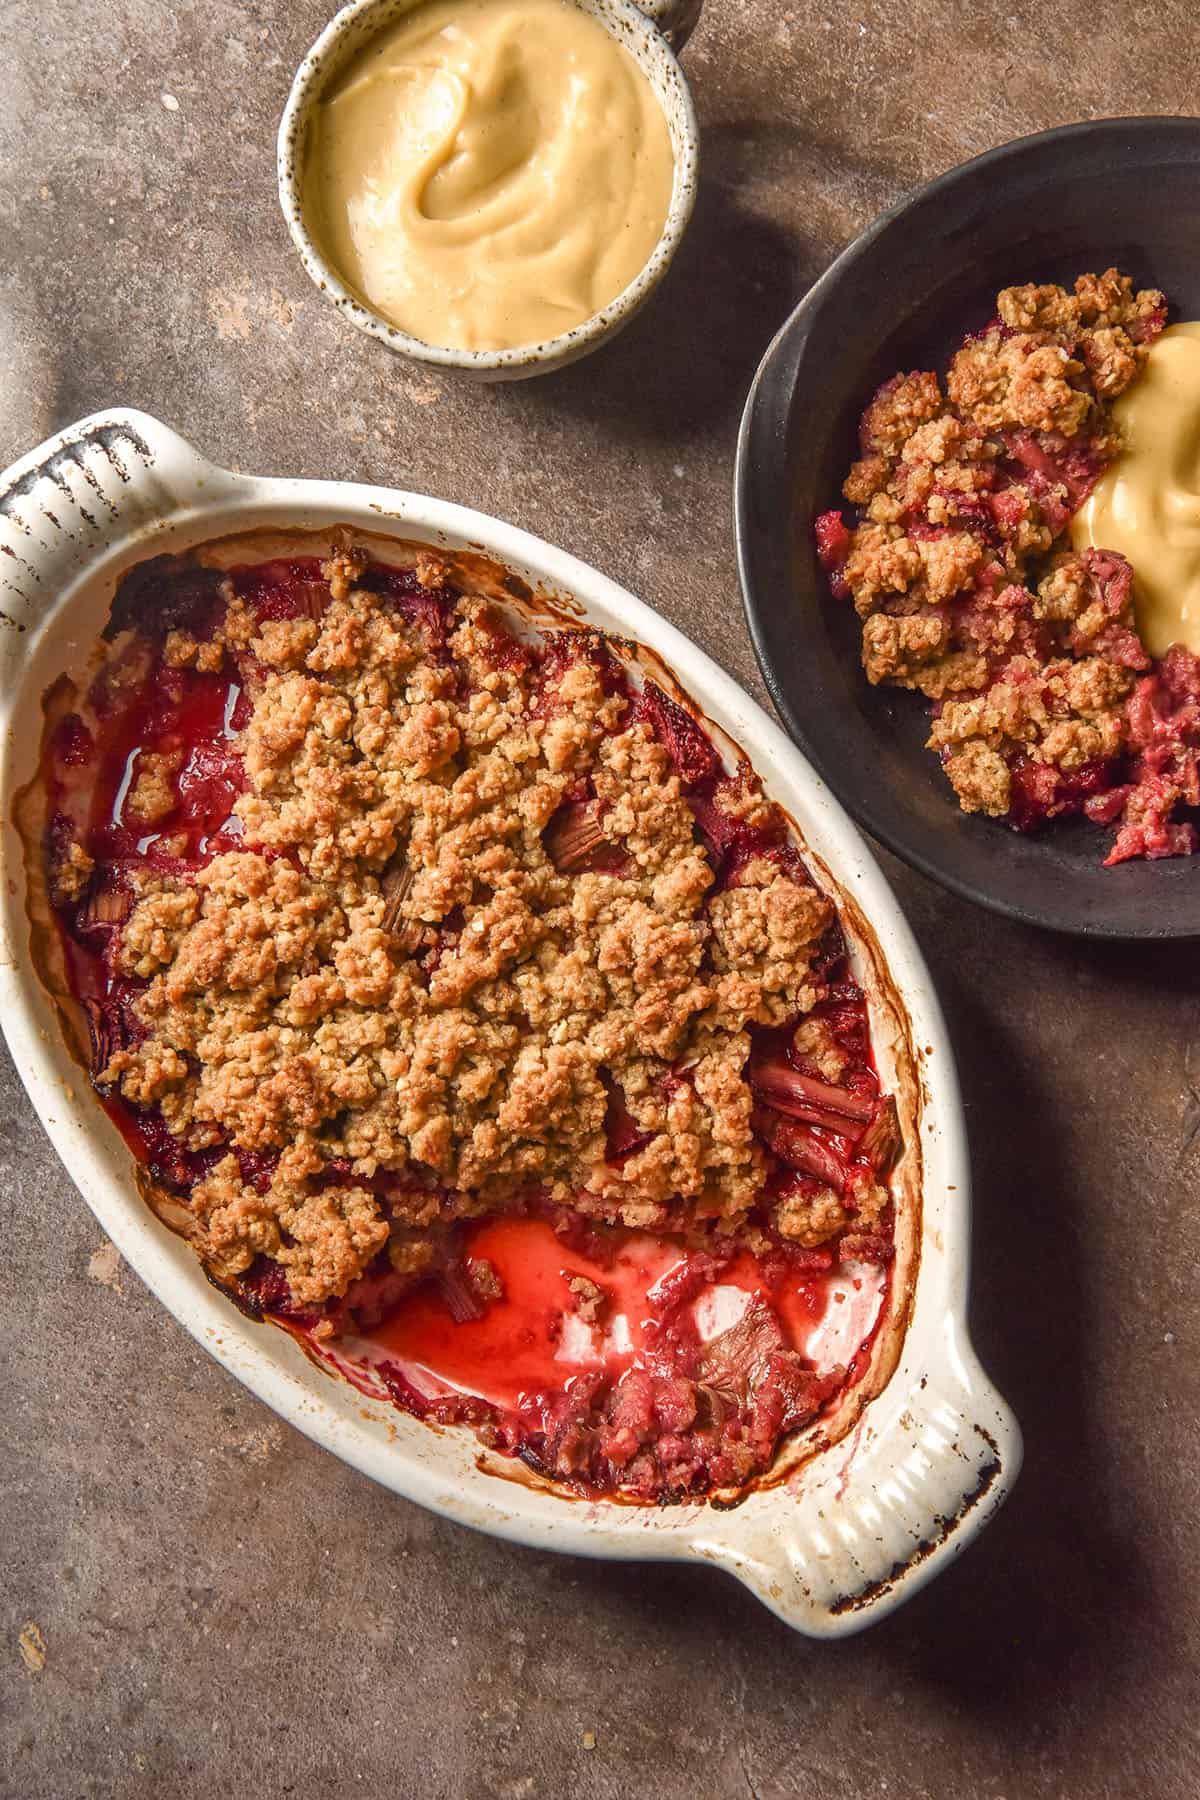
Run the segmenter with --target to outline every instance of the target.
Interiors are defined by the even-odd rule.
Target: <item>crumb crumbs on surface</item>
[[[27,1621],[23,1626],[18,1636],[18,1650],[25,1667],[30,1674],[39,1674],[44,1670],[47,1658],[47,1648],[44,1636],[38,1624],[33,1621]]]
[[[115,1245],[106,1241],[93,1251],[88,1261],[88,1274],[91,1279],[110,1288],[118,1294],[122,1291],[120,1276],[121,1260],[120,1253]]]

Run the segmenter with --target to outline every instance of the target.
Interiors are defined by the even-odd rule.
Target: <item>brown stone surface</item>
[[[289,1431],[205,1357],[112,1255],[49,1149],[8,1063],[0,1084],[3,1310],[0,1788],[16,1796],[230,1796],[707,1797],[1192,1796],[1200,1787],[1196,1724],[1200,1572],[1196,1187],[1200,1116],[1194,955],[1059,943],[976,912],[888,862],[942,990],[959,1048],[978,1176],[973,1319],[981,1353],[1026,1427],[1027,1469],[1006,1511],[962,1562],[899,1614],[859,1639],[825,1648],[788,1634],[731,1581],[702,1571],[606,1566],[536,1555],[469,1534],[389,1497]],[[324,307],[291,253],[274,198],[272,134],[293,68],[329,10],[318,0],[220,0],[171,8],[150,0],[4,0],[0,81],[0,464],[80,414],[119,400],[159,413],[216,456],[248,469],[404,484],[484,507],[560,542],[642,593],[761,695],[738,601],[729,527],[731,461],[740,404],[757,356],[792,301],[857,229],[908,185],[1013,134],[1094,113],[1186,110],[1195,104],[1194,16],[1185,5],[859,4],[846,10],[766,0],[712,0],[687,57],[705,135],[705,180],[695,226],[663,293],[621,340],[567,374],[515,389],[472,390],[395,361]]]

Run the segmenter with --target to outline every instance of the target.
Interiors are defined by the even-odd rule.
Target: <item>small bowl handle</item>
[[[682,50],[697,23],[704,0],[635,0],[635,4],[655,25],[676,54]]]

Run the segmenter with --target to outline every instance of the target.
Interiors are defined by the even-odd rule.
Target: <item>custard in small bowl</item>
[[[491,380],[525,376],[570,362],[610,336],[631,318],[663,276],[690,216],[696,185],[696,126],[687,87],[667,40],[646,14],[654,11],[667,34],[676,13],[678,40],[698,7],[638,7],[625,0],[354,0],[319,38],[296,77],[279,133],[279,186],[287,223],[309,274],[355,324],[405,355]]]

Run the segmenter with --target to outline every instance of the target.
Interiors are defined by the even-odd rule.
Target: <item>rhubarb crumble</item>
[[[1129,562],[1104,548],[1070,549],[1069,522],[1121,447],[1111,405],[1137,378],[1166,322],[1167,302],[1158,290],[1134,291],[1129,277],[1111,269],[1078,277],[1072,291],[1053,285],[1011,287],[999,293],[995,318],[961,344],[943,382],[930,370],[894,376],[879,389],[861,418],[861,452],[842,488],[853,512],[828,511],[816,520],[817,550],[836,596],[851,599],[862,622],[862,661],[868,680],[916,690],[932,702],[930,740],[963,811],[992,816],[1024,832],[1073,813],[1117,830],[1106,862],[1193,853],[1200,841],[1189,811],[1200,805],[1200,660],[1179,643],[1155,661],[1138,635]]]
[[[689,709],[596,630],[532,625],[428,552],[405,564],[373,557],[344,536],[329,553],[236,564],[158,557],[130,571],[116,592],[101,666],[86,691],[51,690],[42,767],[44,875],[70,991],[89,1027],[92,1082],[138,1157],[149,1198],[240,1306],[281,1322],[342,1367],[362,1356],[397,1404],[441,1422],[470,1422],[487,1444],[589,1490],[657,1500],[737,1487],[769,1465],[782,1438],[820,1415],[860,1372],[872,1324],[831,1363],[806,1351],[825,1306],[886,1288],[896,1219],[889,1178],[901,1150],[895,1101],[882,1090],[838,915],[743,757],[732,770]],[[544,1353],[503,1393],[483,1372],[538,1340]],[[516,1315],[536,1264],[543,1316]]]

